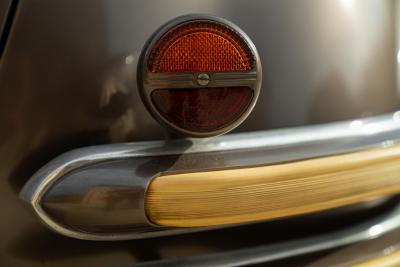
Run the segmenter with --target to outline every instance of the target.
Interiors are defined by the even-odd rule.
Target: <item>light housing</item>
[[[194,137],[207,137],[223,134],[238,126],[249,115],[255,104],[260,91],[261,81],[261,66],[258,54],[253,44],[245,33],[233,24],[223,19],[205,15],[190,15],[175,19],[163,26],[150,39],[142,54],[138,69],[138,85],[143,101],[153,117],[165,127],[179,134]]]

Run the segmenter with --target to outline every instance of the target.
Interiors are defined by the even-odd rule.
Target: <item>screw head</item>
[[[202,86],[205,86],[209,84],[210,80],[210,76],[208,74],[204,73],[200,73],[199,75],[198,73],[197,79],[197,83]]]

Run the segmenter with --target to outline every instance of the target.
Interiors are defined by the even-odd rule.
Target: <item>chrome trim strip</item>
[[[377,238],[399,228],[400,224],[400,202],[396,207],[389,212],[381,216],[348,228],[320,235],[291,241],[283,242],[271,245],[265,245],[249,248],[232,250],[227,252],[216,253],[185,258],[161,260],[140,263],[136,263],[135,266],[145,267],[168,266],[194,266],[198,267],[205,266],[223,267],[228,266],[244,266],[256,264],[265,263],[297,256],[313,253],[359,242]]]
[[[248,71],[246,72],[228,72],[212,73],[206,72],[210,77],[210,82],[205,86],[199,85],[196,81],[198,73],[147,73],[145,77],[145,90],[149,95],[153,90],[158,89],[168,88],[177,89],[200,88],[221,87],[247,86],[253,88],[257,82],[257,73],[253,71]]]
[[[305,127],[247,133],[232,134],[209,139],[186,139],[118,144],[104,145],[77,149],[66,153],[54,159],[37,172],[23,188],[20,197],[31,206],[39,218],[51,229],[57,232],[74,238],[94,240],[116,240],[142,238],[203,230],[209,228],[171,229],[161,228],[153,225],[146,217],[144,209],[144,199],[147,188],[152,179],[161,173],[215,169],[272,164],[344,153],[374,147],[391,146],[400,140],[400,111],[394,113],[371,118]],[[104,194],[119,194],[121,188],[134,196],[128,207],[123,206],[115,216],[103,206],[102,216],[111,216],[112,220],[121,219],[120,224],[129,225],[127,229],[110,230],[109,224],[107,230],[94,231],[92,225],[88,222],[87,229],[82,228],[82,221],[95,218],[89,217],[91,209],[82,213],[83,219],[79,221],[79,228],[74,225],[78,222],[68,212],[76,212],[79,206],[67,211],[68,216],[57,220],[45,207],[48,201],[63,199],[67,201],[75,200],[79,197],[86,199],[93,190],[104,198]],[[82,191],[85,185],[88,191]],[[129,210],[130,217],[125,216]]]

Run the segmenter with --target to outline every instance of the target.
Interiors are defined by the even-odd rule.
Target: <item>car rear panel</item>
[[[76,240],[50,232],[24,207],[18,196],[23,186],[38,169],[55,157],[71,149],[93,145],[125,142],[148,141],[164,139],[167,134],[145,109],[138,92],[136,74],[139,56],[147,40],[162,24],[178,16],[200,13],[222,17],[240,26],[251,38],[258,50],[263,67],[262,87],[257,105],[246,121],[233,132],[249,132],[357,119],[393,112],[399,107],[399,64],[396,60],[400,42],[398,31],[399,1],[329,1],[307,0],[296,1],[236,0],[147,0],[87,0],[83,1],[19,0],[0,62],[0,206],[2,213],[0,224],[0,266],[113,266],[151,260],[200,255],[279,242],[347,227],[347,224],[334,223],[332,218],[355,224],[385,212],[394,205],[393,201],[356,216],[340,212],[310,227],[315,218],[309,217],[281,222],[272,222],[209,232],[136,241],[96,242]],[[398,239],[385,243],[385,247],[397,245]],[[326,254],[313,256],[311,260],[325,258]],[[0,1],[0,14],[6,1]],[[397,230],[393,235],[400,238]]]

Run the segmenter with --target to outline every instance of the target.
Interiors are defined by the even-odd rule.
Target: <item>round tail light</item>
[[[231,130],[237,126],[248,116],[255,104],[260,91],[261,81],[261,66],[258,54],[255,47],[245,33],[236,26],[225,20],[216,17],[192,15],[178,18],[168,23],[153,35],[142,54],[140,64],[138,68],[138,82],[142,98],[152,115],[164,126],[180,134],[195,137],[206,137],[222,134]]]

